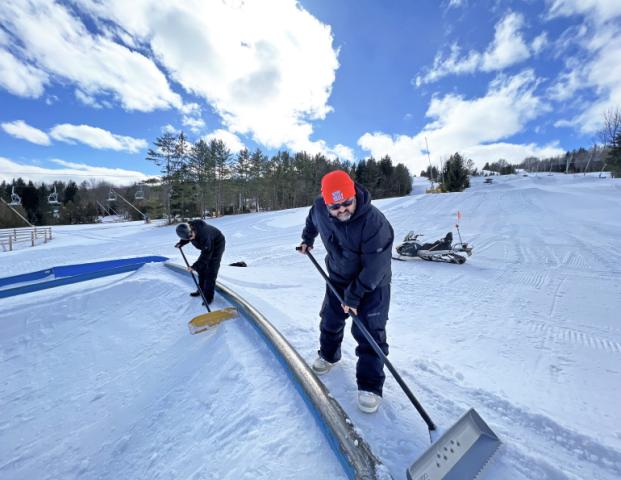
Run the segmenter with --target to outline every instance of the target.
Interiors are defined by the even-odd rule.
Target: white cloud
[[[492,42],[483,53],[472,50],[464,57],[460,58],[461,54],[461,49],[458,44],[453,44],[450,49],[450,53],[445,59],[439,52],[435,57],[433,67],[424,74],[416,77],[415,82],[417,86],[433,82],[448,75],[456,75],[483,71],[487,72],[498,71],[526,60],[531,56],[531,52],[525,41],[521,32],[524,25],[524,18],[520,13],[510,12],[495,25],[495,37]],[[537,48],[541,47],[542,38],[537,41]]]
[[[223,129],[218,129],[204,136],[203,138],[206,142],[210,142],[211,140],[216,139],[221,140],[232,153],[236,153],[244,149],[245,146],[238,136],[230,132]]]
[[[179,130],[172,125],[170,124],[168,124],[160,128],[162,132],[163,133],[176,134],[180,133],[180,130]]]
[[[68,143],[74,143],[78,142],[83,143],[97,149],[109,149],[119,151],[127,151],[131,153],[136,153],[142,149],[146,148],[149,144],[143,139],[139,139],[127,136],[117,135],[103,129],[86,125],[59,124],[52,128],[49,135],[56,140],[62,141]]]
[[[85,0],[79,5],[95,17],[115,23],[141,44],[148,43],[158,62],[166,68],[172,78],[187,91],[206,100],[221,117],[230,132],[250,135],[260,144],[274,149],[284,145],[294,150],[301,150],[309,144],[318,145],[309,139],[313,131],[311,121],[325,118],[331,109],[328,102],[338,65],[337,53],[333,47],[331,29],[314,18],[294,0],[275,0],[268,2],[232,2],[191,0],[174,3],[146,0],[139,2],[112,0],[104,5],[94,0]]]
[[[534,55],[538,55],[548,44],[548,39],[547,34],[548,33],[544,32],[539,35],[532,40],[531,45],[531,49]]]
[[[178,2],[107,0],[81,0],[68,6],[49,0],[21,0],[0,6],[0,19],[20,60],[35,65],[52,79],[75,85],[77,99],[91,106],[106,105],[102,98],[119,102],[125,109],[146,111],[174,106],[182,112],[182,123],[196,133],[205,128],[201,116],[189,112],[179,95],[171,90],[168,79],[179,85],[187,92],[207,102],[223,121],[225,129],[239,135],[247,135],[268,148],[287,147],[299,151],[306,147],[330,149],[321,141],[311,141],[313,121],[323,119],[332,110],[328,103],[338,64],[331,29],[304,10],[296,0],[273,0],[269,2],[251,2],[211,0],[189,0]]]
[[[418,75],[415,80],[416,87],[426,84],[434,82],[444,77],[452,74],[456,75],[476,72],[479,67],[481,62],[481,54],[475,51],[470,51],[467,57],[460,59],[461,49],[458,44],[452,44],[450,48],[450,54],[445,58],[439,53],[435,55],[433,67],[423,75]]]
[[[562,16],[582,15],[590,17],[596,24],[602,24],[612,20],[621,15],[621,2],[618,0],[547,0],[549,7],[548,15],[552,18]]]
[[[571,126],[586,134],[596,133],[602,126],[604,113],[609,109],[618,108],[621,102],[621,23],[610,20],[621,14],[621,2],[594,1],[590,0],[583,3],[557,0],[552,4],[550,15],[563,15],[586,14],[586,27],[580,30],[580,35],[572,36],[579,51],[566,57],[565,67],[548,91],[550,98],[561,102],[571,98],[582,107],[580,112],[572,118],[558,121],[556,126]],[[603,12],[610,16],[603,19]]]
[[[200,118],[194,118],[186,116],[182,116],[182,124],[190,129],[191,132],[195,133],[199,133],[205,126],[205,121]]]
[[[50,140],[48,135],[43,131],[29,125],[22,120],[18,120],[11,122],[7,122],[0,124],[5,132],[17,138],[23,139],[39,145],[50,145]]]
[[[520,62],[530,57],[530,51],[521,34],[521,30],[524,25],[524,17],[518,13],[509,13],[495,26],[495,37],[493,42],[483,55],[481,69],[484,71],[491,71],[500,70]]]
[[[512,77],[501,75],[490,83],[487,94],[483,97],[468,100],[458,95],[450,94],[443,97],[435,96],[431,101],[426,114],[432,121],[425,126],[423,130],[414,136],[400,135],[393,136],[380,132],[366,133],[357,141],[361,148],[368,151],[376,158],[380,158],[386,154],[390,155],[395,163],[405,163],[415,174],[428,166],[424,139],[428,139],[433,161],[437,163],[456,152],[472,158],[479,167],[487,161],[495,161],[501,158],[511,161],[520,161],[527,156],[542,156],[552,154],[559,154],[564,151],[555,145],[540,147],[534,144],[522,145],[511,144],[501,141],[521,132],[527,123],[549,110],[549,106],[540,100],[534,92],[539,82],[531,70],[526,70]]]
[[[123,169],[99,167],[81,163],[76,163],[68,162],[58,159],[51,161],[65,168],[46,168],[17,162],[8,158],[0,157],[0,181],[5,181],[10,182],[12,179],[20,177],[26,181],[30,180],[36,183],[50,183],[56,180],[60,180],[65,182],[72,180],[79,184],[86,180],[107,181],[116,185],[127,185],[146,180],[148,177],[141,172]]]
[[[202,110],[199,104],[194,102],[190,102],[192,103],[187,103],[183,104],[180,108],[180,111],[184,114],[190,116],[200,116]]]
[[[335,155],[341,160],[354,161],[355,157],[354,152],[351,148],[340,144],[337,144],[332,150]]]
[[[85,105],[98,109],[102,108],[102,106],[97,100],[94,96],[89,95],[85,93],[79,89],[75,89],[75,96],[79,101]]]
[[[555,101],[564,102],[572,98],[575,94],[575,93],[586,85],[584,76],[586,72],[583,71],[583,63],[574,58],[571,57],[566,60],[566,70],[559,75],[554,83],[548,88],[547,93],[548,97]]]
[[[137,51],[130,49],[103,36],[91,33],[78,16],[74,16],[68,8],[51,0],[26,0],[18,2],[3,2],[0,12],[0,23],[12,38],[12,44],[24,62],[36,64],[37,69],[21,62],[22,77],[27,77],[27,84],[32,86],[21,95],[39,96],[48,75],[76,84],[81,92],[89,97],[107,93],[114,97],[128,110],[150,111],[155,109],[181,105],[180,97],[170,89],[167,79],[154,62]],[[9,84],[3,79],[3,85],[13,93],[16,87],[15,82]],[[4,63],[7,55],[4,51]]]
[[[49,135],[43,131],[29,125],[22,120],[18,120],[13,122],[5,122],[0,125],[5,132],[15,137],[20,138],[39,145],[51,145],[50,137],[56,140],[68,143],[82,143],[97,149],[109,149],[119,151],[127,151],[130,153],[136,153],[148,146],[146,140],[115,134],[100,128],[84,125],[61,124],[55,126],[50,130]]]
[[[48,83],[48,75],[41,70],[31,65],[24,63],[19,60],[9,52],[0,47],[0,86],[16,96],[38,98],[43,94],[46,83]]]

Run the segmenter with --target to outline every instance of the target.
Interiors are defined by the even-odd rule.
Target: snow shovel
[[[196,334],[206,330],[220,323],[225,320],[236,318],[239,316],[237,310],[233,307],[227,307],[223,309],[212,312],[204,295],[204,294],[197,281],[192,270],[189,271],[201,296],[204,304],[207,309],[208,313],[198,315],[188,322],[188,326],[191,334]],[[181,246],[180,245],[179,249],[188,268],[191,268]]]
[[[408,398],[415,407],[427,425],[432,444],[422,456],[408,468],[407,473],[408,480],[460,480],[475,479],[490,459],[500,445],[500,440],[475,410],[471,409],[438,438],[437,427],[410,390],[364,325],[354,314],[350,312],[353,321],[363,334],[376,353],[383,361]],[[340,302],[344,304],[343,298],[332,284],[329,278],[308,249],[306,254],[322,276],[330,289]]]

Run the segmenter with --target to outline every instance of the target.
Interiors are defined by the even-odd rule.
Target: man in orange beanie
[[[331,282],[345,301],[342,305],[335,294],[327,287],[320,315],[320,348],[311,368],[319,375],[327,373],[341,357],[341,346],[346,319],[351,312],[358,317],[387,356],[388,348],[385,328],[388,317],[390,298],[391,264],[391,254],[394,237],[393,229],[382,213],[372,205],[370,193],[362,186],[355,183],[347,173],[340,169],[324,175],[321,184],[321,195],[315,199],[307,218],[299,251],[305,253],[312,248],[315,239],[319,234],[327,251],[326,262]],[[380,405],[384,380],[383,363],[354,322],[351,331],[357,342],[356,354],[358,358],[356,372],[358,391],[358,406],[363,412],[374,413]]]

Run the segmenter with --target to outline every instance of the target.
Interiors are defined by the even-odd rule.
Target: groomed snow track
[[[217,281],[216,291],[237,308],[242,318],[248,320],[264,339],[283,367],[315,418],[349,478],[362,480],[387,479],[392,478],[387,470],[373,453],[367,443],[359,434],[343,409],[295,350],[271,323],[254,307],[231,289]],[[187,271],[182,266],[166,261],[167,267],[188,277]]]

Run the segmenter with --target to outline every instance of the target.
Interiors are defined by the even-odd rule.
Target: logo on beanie
[[[344,200],[344,196],[341,190],[337,190],[331,193],[332,196],[332,199],[334,203]]]

